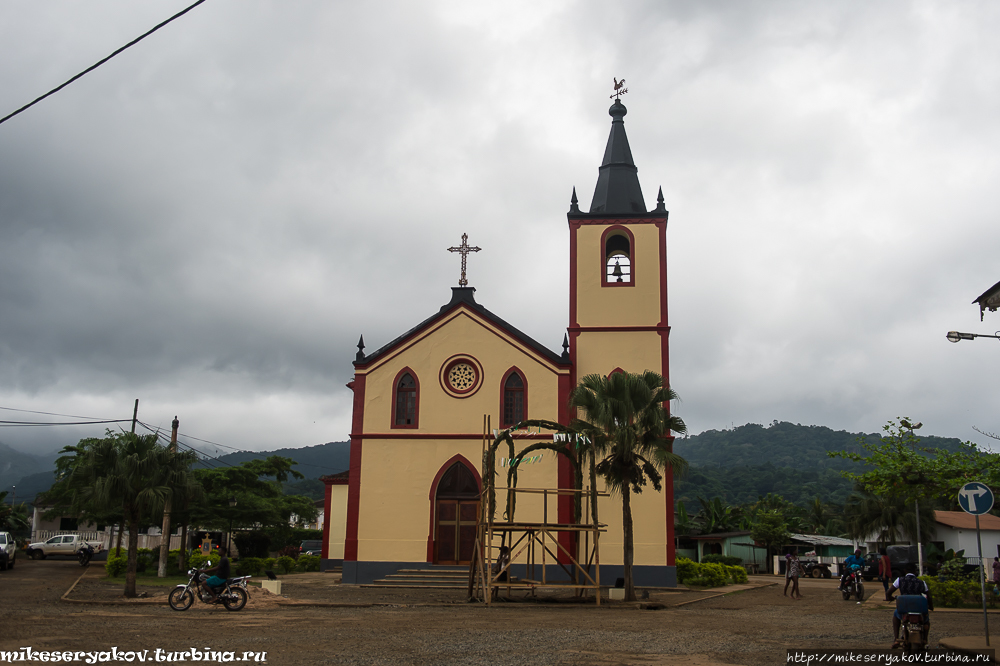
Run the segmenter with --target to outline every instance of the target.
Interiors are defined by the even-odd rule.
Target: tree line
[[[119,525],[118,540],[114,547],[120,550],[123,534],[128,534],[125,596],[135,597],[139,531],[142,527],[161,524],[165,506],[169,499],[172,524],[180,526],[182,544],[178,566],[183,570],[189,529],[252,532],[279,539],[291,533],[293,515],[299,521],[315,520],[317,512],[311,498],[284,494],[281,485],[291,479],[301,479],[303,475],[292,469],[295,461],[280,456],[248,461],[238,465],[196,469],[194,464],[202,462],[194,451],[179,451],[161,444],[157,434],[116,433],[108,429],[104,438],[88,438],[61,450],[56,463],[56,482],[36,502],[49,508],[46,516],[71,516],[96,525]]]

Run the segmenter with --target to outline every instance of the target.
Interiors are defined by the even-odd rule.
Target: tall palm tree
[[[133,433],[116,434],[108,430],[106,438],[82,440],[76,447],[66,447],[59,462],[60,468],[66,472],[60,481],[72,496],[72,505],[81,510],[98,511],[119,509],[128,530],[128,546],[125,597],[135,597],[139,522],[142,514],[160,509],[171,488],[186,484],[189,469],[195,458],[194,452],[175,452],[159,445],[155,434],[140,436]]]
[[[626,600],[636,600],[632,572],[634,555],[631,495],[640,493],[648,480],[657,491],[661,491],[662,469],[670,473],[686,469],[687,461],[673,453],[671,432],[686,433],[684,421],[668,412],[669,401],[677,398],[658,373],[647,371],[640,374],[615,373],[607,377],[595,374],[585,376],[569,397],[571,406],[581,409],[583,418],[574,419],[573,428],[591,437],[597,458],[596,473],[604,478],[608,488],[622,496],[623,524],[623,557]]]
[[[859,541],[874,536],[880,546],[892,544],[905,536],[916,540],[916,517],[913,505],[901,497],[889,495],[879,495],[866,491],[854,491],[845,502],[844,517],[845,527],[850,538]],[[921,506],[920,515],[921,541],[926,542],[932,539],[934,520],[933,510],[926,501]]]

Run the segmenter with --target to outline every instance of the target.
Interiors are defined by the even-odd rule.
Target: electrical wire
[[[115,423],[131,422],[131,419],[118,419],[116,420],[82,421],[76,422],[39,422],[17,421],[8,421],[4,420],[0,421],[0,427],[5,427],[26,426],[30,427],[39,426],[56,426],[79,425],[89,425]]]
[[[0,410],[44,415],[57,416],[68,418],[72,418],[94,420],[98,420],[99,417],[76,415],[72,415],[48,412],[5,407],[0,406]]]
[[[247,450],[220,444],[209,440],[202,439],[182,433],[178,433],[179,436],[183,436],[189,439],[194,440],[215,446],[231,450],[238,453],[244,453],[263,458],[264,453]],[[324,469],[336,472],[344,471],[339,469],[310,463],[295,463],[299,466],[308,466],[320,469]],[[150,426],[143,424],[148,429],[153,430]]]
[[[0,119],[0,124],[3,123],[64,88],[78,79],[102,65],[114,57],[137,43],[174,20],[185,14],[207,0],[198,0],[190,6],[155,26],[151,29],[78,74],[74,76],[62,84],[39,97],[33,101]]]

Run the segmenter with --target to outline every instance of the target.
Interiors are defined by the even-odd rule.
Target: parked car
[[[13,536],[8,532],[0,532],[0,572],[14,567],[16,561],[17,549],[16,542]]]
[[[60,555],[75,556],[82,545],[86,543],[79,535],[57,535],[43,542],[38,542],[29,544],[26,551],[27,556],[37,560],[44,559],[51,555]],[[104,545],[98,542],[88,544],[99,552]]]
[[[317,555],[321,555],[322,547],[322,540],[303,540],[300,545],[300,554]]]

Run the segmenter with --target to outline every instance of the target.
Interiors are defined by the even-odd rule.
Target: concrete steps
[[[431,566],[423,569],[402,569],[395,573],[361,587],[399,588],[418,589],[459,589],[468,587],[468,567]]]

